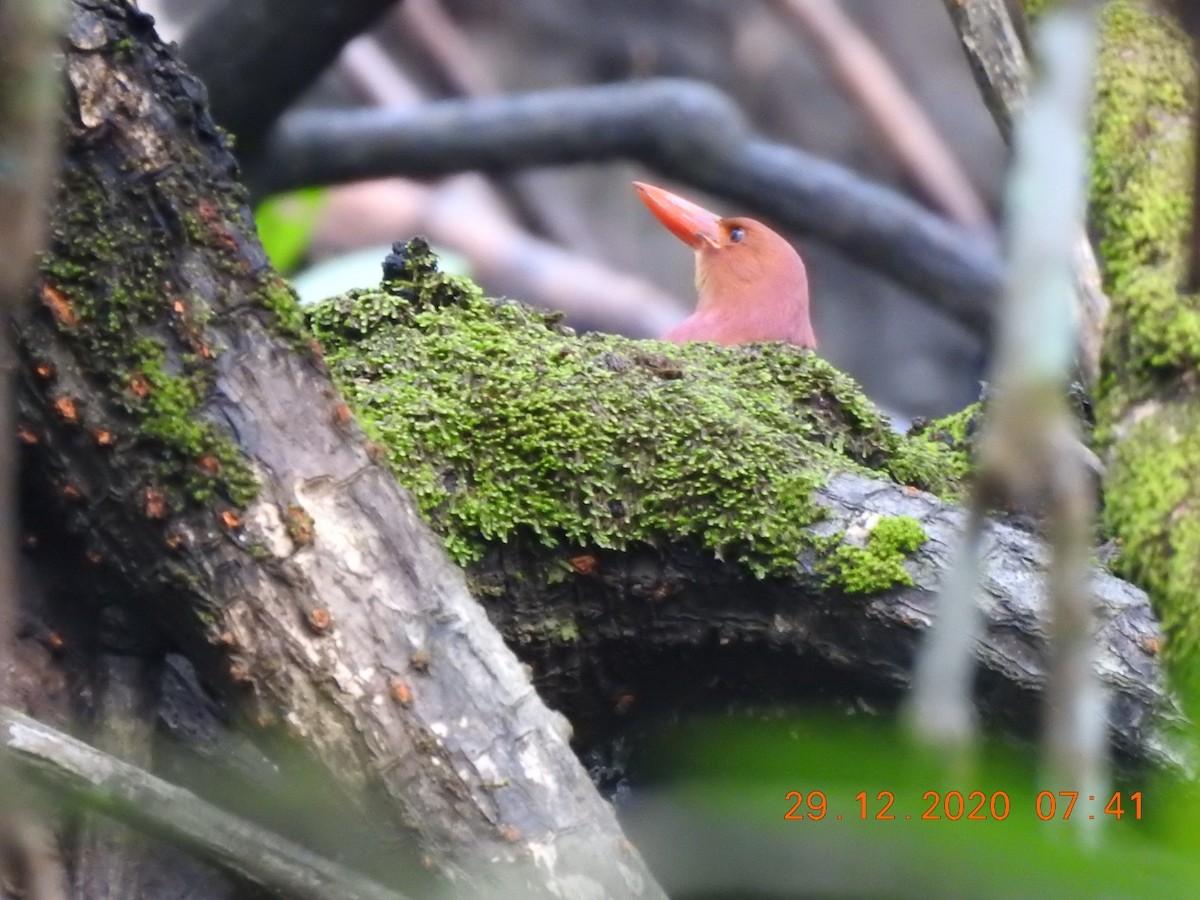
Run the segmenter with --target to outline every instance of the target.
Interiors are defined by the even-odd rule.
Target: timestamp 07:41
[[[812,821],[854,819],[865,821],[930,820],[1003,821],[1014,813],[1014,804],[1007,791],[925,791],[916,809],[910,812],[897,808],[895,794],[884,789],[871,796],[865,791],[858,792],[842,813],[831,809],[826,793],[819,790],[804,792],[793,790],[784,794],[788,805],[783,818],[789,821]],[[1126,816],[1138,820],[1142,818],[1142,792],[1115,791],[1110,795],[1084,795],[1077,791],[1045,791],[1015,806],[1015,815],[1032,814],[1042,821],[1068,820],[1074,817],[1121,819]]]

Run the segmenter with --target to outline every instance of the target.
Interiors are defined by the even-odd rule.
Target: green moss
[[[558,645],[565,645],[579,642],[581,635],[578,624],[574,619],[546,619],[539,622],[531,623],[522,627],[516,637],[518,641],[535,641],[541,643],[550,643]]]
[[[1184,236],[1188,221],[1191,186],[1190,112],[1195,102],[1194,67],[1187,42],[1168,16],[1131,0],[1108,2],[1103,13],[1104,33],[1097,87],[1091,182],[1091,219],[1099,237],[1106,289],[1114,302],[1100,396],[1117,392],[1152,393],[1156,380],[1182,370],[1194,370],[1200,361],[1200,310],[1195,297],[1181,298],[1178,289],[1183,274]]]
[[[1200,469],[1200,415],[1191,402],[1174,404],[1160,410],[1157,417],[1134,424],[1108,469],[1105,520],[1121,540],[1121,553],[1114,566],[1148,590],[1168,635],[1167,651],[1175,673],[1189,688],[1189,695],[1196,698],[1200,689],[1200,574],[1197,563],[1200,558]]]
[[[142,446],[141,460],[157,460],[157,469],[142,474],[145,481],[166,490],[171,510],[220,499],[241,506],[251,502],[258,489],[249,465],[230,439],[199,414],[215,379],[214,351],[206,334],[212,311],[201,297],[177,294],[171,268],[173,236],[170,223],[138,221],[113,213],[114,202],[134,208],[157,208],[158,196],[111,198],[104,193],[112,188],[102,176],[77,162],[65,172],[59,211],[52,225],[51,251],[41,261],[48,310],[90,378],[108,386],[118,405],[110,412],[123,420],[99,419],[97,410],[83,424],[137,437]],[[155,193],[153,180],[131,180],[122,191]]]
[[[848,594],[872,594],[884,591],[896,586],[910,586],[914,583],[911,575],[904,566],[906,557],[921,547],[928,539],[919,521],[907,516],[880,519],[874,523],[863,546],[842,542],[824,560],[817,569],[825,578],[825,586],[839,588]]]
[[[1097,438],[1108,444],[1104,524],[1123,547],[1116,568],[1146,587],[1168,634],[1167,654],[1175,674],[1182,677],[1192,697],[1200,697],[1200,622],[1196,621],[1200,586],[1200,472],[1200,423],[1194,389],[1200,357],[1200,297],[1181,293],[1191,190],[1191,113],[1196,101],[1196,76],[1188,42],[1165,11],[1133,0],[1113,0],[1106,5],[1095,118],[1091,216],[1101,241],[1105,288],[1112,300],[1097,407]]]
[[[308,329],[305,317],[294,289],[286,280],[277,276],[266,280],[257,297],[264,307],[272,311],[275,317],[278,333],[290,339],[297,345],[306,344],[312,336]]]
[[[1031,22],[1040,17],[1045,11],[1054,5],[1054,0],[1023,0],[1023,6],[1027,17]]]
[[[810,352],[783,345],[678,345],[595,334],[579,337],[557,325],[558,319],[514,303],[490,301],[469,281],[440,273],[425,247],[410,243],[403,269],[380,291],[358,291],[313,308],[309,320],[343,393],[373,437],[385,446],[389,461],[461,564],[477,559],[489,543],[528,533],[545,543],[621,549],[635,543],[685,540],[742,562],[758,575],[795,570],[797,551],[810,540],[806,528],[823,514],[812,493],[836,471],[875,469],[904,482],[946,493],[955,489],[949,449],[936,441],[909,440],[895,433],[850,379]]]
[[[956,483],[964,482],[972,470],[972,457],[976,432],[980,424],[982,415],[982,403],[977,401],[960,411],[938,419],[915,424],[909,433],[909,438],[914,441],[940,444],[949,450],[945,457],[948,475]]]

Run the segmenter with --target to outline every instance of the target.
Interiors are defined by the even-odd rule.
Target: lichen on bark
[[[557,324],[557,317],[515,303],[488,299],[469,281],[441,273],[421,242],[406,247],[404,267],[379,290],[356,291],[313,308],[309,320],[343,393],[460,564],[474,561],[490,543],[523,530],[547,543],[611,548],[684,539],[746,566],[757,575],[794,570],[799,549],[814,545],[808,527],[823,515],[814,493],[834,472],[871,470],[906,484],[946,494],[956,491],[956,453],[937,439],[897,435],[853,381],[813,353],[785,345],[680,345],[597,334],[579,336]]]

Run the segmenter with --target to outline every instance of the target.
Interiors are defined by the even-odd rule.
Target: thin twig
[[[894,160],[907,172],[933,206],[964,227],[985,230],[992,227],[987,210],[970,180],[926,114],[894,72],[883,54],[834,0],[774,0],[786,20],[796,25],[823,55],[834,77],[863,113]]]
[[[392,17],[398,26],[410,30],[417,37],[441,76],[457,94],[471,97],[497,95],[501,89],[500,84],[480,61],[480,56],[466,36],[437,0],[408,0],[397,8]]]
[[[498,96],[503,86],[483,61],[486,55],[473,46],[470,37],[446,11],[440,0],[408,0],[390,16],[398,31],[402,29],[417,40],[440,80],[449,87],[452,95],[470,98]],[[517,219],[526,223],[530,230],[546,237],[558,245],[595,259],[605,254],[587,203],[563,201],[558,180],[547,179],[547,172],[519,171],[490,179],[496,188],[509,202]]]
[[[454,174],[432,186],[372,181],[374,194],[387,193],[404,201],[395,204],[397,228],[408,211],[409,231],[424,233],[441,246],[463,254],[471,261],[475,274],[493,290],[567,313],[575,324],[603,328],[638,337],[657,337],[679,322],[684,308],[657,287],[642,279],[627,275],[531,234],[514,220],[502,195],[478,173]],[[361,36],[346,46],[340,61],[341,70],[373,104],[392,108],[421,103],[420,91],[394,63],[372,36]],[[340,195],[350,201],[359,194],[349,187]]]

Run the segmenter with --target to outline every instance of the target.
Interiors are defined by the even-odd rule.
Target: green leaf
[[[255,213],[260,240],[273,266],[282,273],[289,273],[295,270],[303,258],[308,248],[326,197],[326,189],[313,187],[271,196],[259,205]]]

